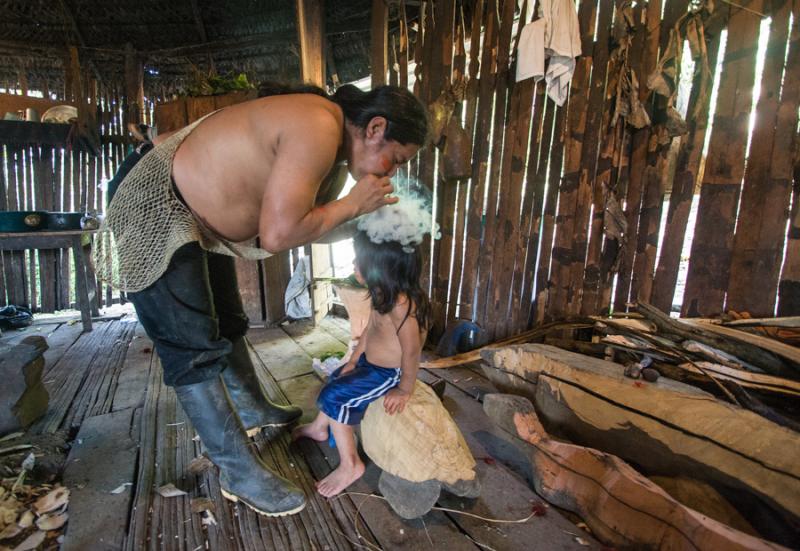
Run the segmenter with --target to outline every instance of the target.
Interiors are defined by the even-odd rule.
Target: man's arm
[[[330,113],[322,110],[316,114],[302,118],[281,133],[272,168],[266,185],[262,203],[259,234],[262,246],[272,253],[313,242],[343,223],[386,204],[396,202],[397,198],[386,198],[392,189],[389,179],[369,175],[361,179],[345,197],[320,206],[315,206],[315,200],[321,182],[330,171],[334,163],[342,131],[341,126]]]
[[[315,243],[327,244],[334,243],[347,239],[352,238],[357,230],[357,220],[351,220],[341,224],[315,241]]]

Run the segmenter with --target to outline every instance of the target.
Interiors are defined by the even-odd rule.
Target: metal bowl
[[[46,229],[52,231],[81,230],[81,218],[83,217],[83,213],[77,212],[48,212],[47,214]]]

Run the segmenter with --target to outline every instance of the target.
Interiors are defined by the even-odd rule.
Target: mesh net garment
[[[108,208],[105,219],[95,239],[94,260],[98,277],[114,287],[127,292],[141,291],[155,282],[167,269],[174,252],[187,243],[197,241],[207,251],[254,260],[266,258],[271,254],[260,248],[230,242],[214,234],[200,222],[174,192],[171,173],[175,152],[186,137],[205,117],[177,132],[144,156],[127,175]]]

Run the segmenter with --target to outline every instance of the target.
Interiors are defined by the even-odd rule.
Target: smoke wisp
[[[432,214],[432,200],[430,191],[415,180],[400,179],[392,181],[395,188],[394,195],[400,199],[397,203],[382,207],[373,212],[359,218],[357,226],[359,230],[365,231],[371,240],[375,243],[390,241],[400,242],[406,252],[413,252],[413,246],[421,243],[426,233],[431,233],[433,239],[439,239],[441,235],[438,224],[433,221]]]

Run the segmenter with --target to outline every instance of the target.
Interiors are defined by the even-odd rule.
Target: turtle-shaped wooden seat
[[[462,497],[477,497],[480,492],[480,484],[476,475],[475,461],[459,429],[432,389],[421,381],[416,381],[414,391],[403,412],[391,416],[384,411],[383,397],[369,405],[361,424],[362,446],[369,457],[382,471],[379,480],[379,489],[397,514],[406,519],[416,518],[425,514],[431,509],[438,499],[442,488]]]

